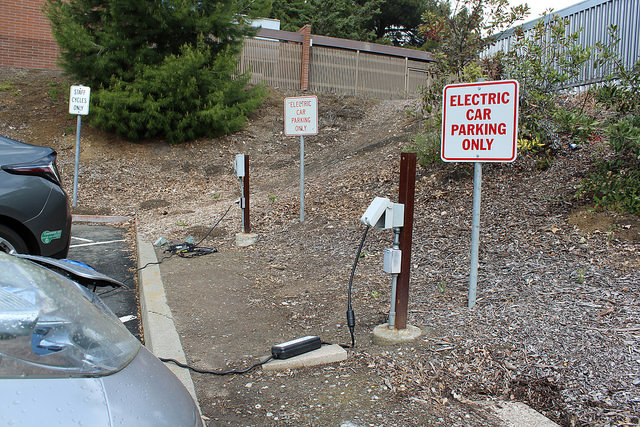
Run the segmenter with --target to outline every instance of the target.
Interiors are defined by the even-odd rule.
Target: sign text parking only
[[[518,82],[511,80],[447,85],[443,93],[443,116],[441,157],[444,162],[511,162],[515,160],[517,151],[518,93]]]

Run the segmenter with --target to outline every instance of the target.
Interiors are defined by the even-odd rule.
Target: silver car
[[[0,425],[33,426],[52,425],[123,426],[203,426],[199,411],[187,390],[168,368],[141,345],[95,295],[74,281],[31,261],[0,252]]]
[[[66,257],[69,247],[71,223],[71,213],[66,193],[62,188],[59,174],[56,165],[56,152],[50,148],[27,144],[0,136],[0,251],[11,253],[26,253],[58,258]]]

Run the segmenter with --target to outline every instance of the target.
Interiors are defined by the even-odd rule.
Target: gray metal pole
[[[81,115],[77,115],[76,143],[75,163],[74,176],[73,202],[73,207],[77,206],[77,197],[78,183],[79,167],[80,145],[81,123]]]
[[[470,271],[469,290],[468,307],[470,308],[474,307],[476,301],[479,257],[479,239],[480,217],[481,197],[482,175],[482,169],[481,162],[475,162],[474,169],[473,205],[472,222],[471,264]]]
[[[391,296],[389,316],[388,326],[390,329],[394,329],[396,325],[396,310],[397,288],[398,278],[399,274],[392,274],[392,281]],[[394,236],[393,249],[400,249],[400,239],[401,227],[395,227],[393,231],[394,231]]]
[[[304,213],[304,137],[302,134],[300,137],[300,222],[303,222],[305,214]]]
[[[241,211],[242,217],[242,221],[241,232],[245,234],[245,204],[244,206],[245,201],[244,182],[243,178],[240,178],[241,193],[240,204]]]

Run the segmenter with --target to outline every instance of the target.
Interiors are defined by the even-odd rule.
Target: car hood
[[[17,141],[4,137],[0,136],[0,166],[11,164],[17,164],[42,158],[56,152],[52,148],[38,146]]]

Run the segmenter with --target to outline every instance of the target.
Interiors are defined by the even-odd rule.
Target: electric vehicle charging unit
[[[240,181],[241,191],[241,195],[239,201],[239,205],[242,212],[242,232],[245,233],[245,212],[246,202],[244,189],[245,167],[245,154],[237,154],[235,158],[234,165],[234,170],[236,175]]]
[[[245,232],[244,228],[245,210],[246,203],[244,189],[245,166],[245,154],[237,154],[234,163],[234,170],[236,175],[240,181],[241,195],[239,201],[239,206],[242,212],[242,232]]]
[[[239,154],[235,156],[234,167],[235,175],[240,179],[241,194],[240,198],[237,203],[238,203],[241,210],[242,221],[241,232],[236,234],[236,245],[239,247],[244,247],[252,245],[257,241],[257,234],[251,233],[250,216],[250,192],[249,188],[250,184],[249,156],[244,154]]]
[[[384,229],[393,229],[394,233],[394,237],[393,248],[384,248],[383,263],[383,271],[392,275],[391,302],[388,325],[390,329],[395,328],[397,282],[401,269],[402,252],[400,249],[400,235],[401,229],[404,225],[404,204],[390,202],[389,198],[375,197],[361,218],[361,222],[368,226]]]

